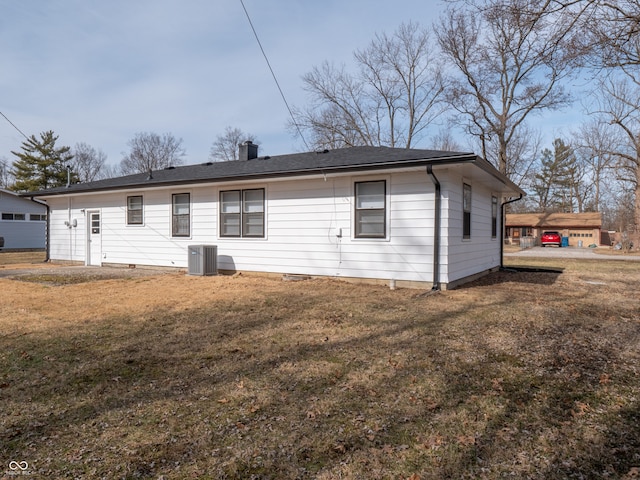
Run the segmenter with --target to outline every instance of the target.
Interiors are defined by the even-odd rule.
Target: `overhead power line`
[[[267,64],[276,85],[278,89],[291,118],[294,125],[296,129],[307,149],[307,150],[311,150],[305,139],[296,120],[283,92],[282,88],[281,88],[276,76],[267,56],[259,38],[250,16],[246,8],[243,0],[240,0],[240,2],[253,32],[260,49]]]
[[[9,124],[22,135],[25,139],[29,140],[29,138],[7,117],[4,113],[0,111],[0,115],[2,115]]]

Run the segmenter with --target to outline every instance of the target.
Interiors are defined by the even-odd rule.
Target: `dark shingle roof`
[[[357,171],[417,166],[429,164],[466,163],[474,163],[509,185],[515,187],[516,191],[521,191],[484,160],[472,153],[450,152],[430,150],[404,149],[384,147],[354,147],[327,151],[299,153],[259,158],[241,161],[213,162],[169,168],[148,173],[125,176],[28,193],[29,196],[42,196],[70,194],[74,193],[154,187],[169,185],[233,181],[249,179],[307,175],[344,171]]]

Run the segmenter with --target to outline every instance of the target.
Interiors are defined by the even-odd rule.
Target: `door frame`
[[[102,226],[101,211],[98,209],[86,210],[86,243],[85,266],[102,266],[102,247],[101,243],[102,237]],[[98,233],[93,233],[92,218],[93,214],[97,214],[100,223],[98,226]],[[94,263],[92,260],[92,255],[98,255],[95,257],[98,261]],[[94,234],[97,238],[97,240],[93,238]]]

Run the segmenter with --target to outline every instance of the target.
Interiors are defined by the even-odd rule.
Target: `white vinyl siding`
[[[422,168],[404,172],[360,174],[273,180],[268,183],[253,181],[189,187],[190,237],[172,237],[172,194],[187,193],[170,186],[139,191],[99,193],[70,197],[50,197],[52,230],[51,259],[84,261],[86,246],[86,210],[99,209],[101,213],[101,251],[104,264],[135,264],[187,268],[189,245],[213,244],[218,246],[218,267],[222,270],[319,275],[344,278],[391,279],[430,283],[433,278],[434,210],[434,184]],[[484,187],[474,179],[472,205],[472,239],[462,242],[462,176],[454,169],[437,172],[442,186],[442,216],[441,279],[444,283],[499,265],[499,242],[491,241],[491,196],[495,188]],[[385,238],[356,238],[356,183],[383,181],[385,186]],[[127,228],[127,196],[144,195],[144,224],[135,228]],[[261,228],[264,236],[246,237],[223,236],[225,229],[241,228],[255,234]],[[224,226],[226,215],[239,215],[250,215],[244,227],[241,221]],[[69,229],[63,223],[77,218],[78,227]],[[255,222],[251,215],[262,216],[262,222]],[[253,193],[246,195],[225,194],[244,191]]]
[[[470,239],[464,239],[463,226],[463,189],[461,185],[468,182],[465,178],[452,176],[444,181],[443,188],[447,192],[443,207],[444,230],[443,239],[443,254],[447,260],[442,265],[443,282],[451,282],[493,268],[500,265],[500,244],[491,238],[491,201],[492,191],[487,187],[475,181],[472,186],[471,207],[471,235]],[[497,227],[500,232],[500,219],[497,218]]]

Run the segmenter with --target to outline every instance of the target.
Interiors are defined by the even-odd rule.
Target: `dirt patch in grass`
[[[560,268],[561,273],[499,272],[460,289],[427,296],[416,290],[397,290],[325,280],[290,282],[255,276],[192,277],[176,273],[124,279],[101,279],[56,286],[0,278],[0,472],[10,461],[27,462],[32,475],[55,478],[381,478],[439,479],[444,478],[626,478],[640,465],[640,328],[640,265],[620,262],[516,258],[519,265]]]

